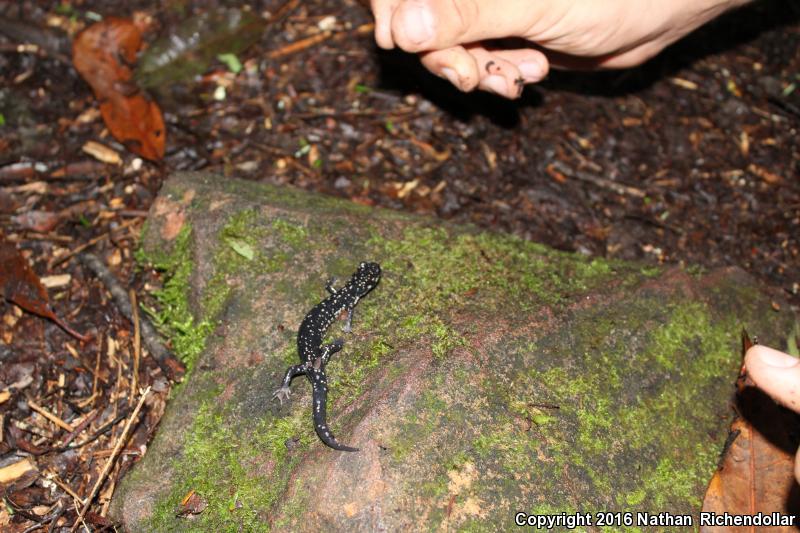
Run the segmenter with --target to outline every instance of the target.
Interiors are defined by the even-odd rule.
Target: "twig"
[[[82,447],[94,441],[98,438],[112,429],[118,422],[126,417],[130,409],[131,408],[125,408],[122,413],[118,415],[111,421],[107,423],[90,436],[83,441],[73,444],[71,443],[62,447],[53,449],[53,451],[61,452]]]
[[[114,276],[99,258],[89,253],[84,253],[79,256],[80,261],[95,274],[100,281],[106,286],[119,310],[125,316],[132,322],[139,322],[141,338],[151,355],[168,378],[178,382],[184,373],[181,363],[165,348],[153,326],[145,317],[141,317],[138,321],[134,319],[134,312],[127,291],[119,284]]]
[[[578,170],[573,170],[566,165],[559,161],[555,161],[549,165],[550,167],[566,176],[586,182],[591,183],[597,186],[614,192],[618,194],[632,196],[639,198],[645,198],[646,192],[641,189],[631,186],[625,185],[609,179],[594,175],[590,173]]]
[[[27,402],[30,407],[37,412],[56,425],[70,433],[74,431],[74,428],[70,425],[57,416],[51,413],[44,408],[40,406],[32,400],[28,400]]]
[[[280,149],[258,142],[251,143],[258,148],[264,151],[283,158],[288,165],[300,171],[308,177],[314,177],[315,173],[295,160],[293,156],[286,153]]]
[[[280,58],[306,49],[316,45],[330,38],[334,33],[330,31],[324,31],[320,33],[291,43],[268,53],[268,57],[272,59]]]
[[[60,480],[59,476],[54,472],[49,475],[45,477],[57,485],[69,495],[78,502],[82,502],[82,498],[73,490],[67,484]]]
[[[104,482],[110,470],[114,463],[119,452],[127,438],[128,433],[143,405],[146,398],[150,391],[149,385],[143,392],[136,406],[127,421],[120,436],[117,441],[111,456],[104,466],[90,493],[83,503],[83,506],[70,531],[73,532],[78,528],[101,486]]]
[[[131,386],[129,397],[129,404],[132,403],[138,383],[138,377],[140,357],[141,347],[140,320],[138,310],[138,305],[135,291],[132,288],[129,292],[134,329],[133,358],[134,358],[132,371]]]
[[[116,228],[109,231],[88,241],[87,242],[52,259],[48,263],[48,269],[51,270],[56,266],[76,255],[93,246],[99,242],[111,236],[115,232],[130,227],[141,221],[138,218],[136,219],[132,219],[122,223]]]

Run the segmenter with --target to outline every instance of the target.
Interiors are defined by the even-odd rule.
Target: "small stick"
[[[116,228],[94,238],[83,244],[52,259],[48,263],[48,269],[51,270],[56,266],[76,255],[93,246],[99,242],[111,236],[115,232],[129,227],[141,221],[137,218],[122,223]]]
[[[316,45],[330,38],[334,33],[330,31],[324,31],[320,33],[291,43],[268,53],[268,58],[273,59],[280,58],[306,49]]]
[[[149,385],[143,392],[137,404],[126,423],[122,433],[116,443],[111,456],[104,466],[102,471],[89,494],[83,503],[83,506],[70,531],[72,533],[78,528],[96,495],[109,473],[127,437],[128,433],[144,403],[144,402],[150,391]]]
[[[50,475],[45,476],[51,481],[52,481],[68,494],[75,500],[79,502],[83,502],[79,495],[70,488],[67,484],[60,480],[57,474],[53,473]]]
[[[593,184],[600,187],[621,195],[627,195],[639,198],[643,198],[647,195],[645,191],[639,188],[623,184],[610,179],[594,175],[584,171],[571,169],[566,165],[559,161],[555,161],[548,166],[569,177]]]
[[[134,329],[133,357],[134,357],[130,391],[129,400],[129,406],[132,402],[138,385],[138,377],[141,347],[140,324],[137,299],[135,291],[132,288],[129,292]]]
[[[98,376],[100,367],[100,359],[103,346],[103,340],[106,335],[98,335],[98,344],[95,363],[95,368],[93,374],[93,381],[92,392],[93,404],[97,393],[98,380]]]
[[[70,433],[74,431],[73,427],[57,416],[51,413],[44,408],[31,400],[26,401],[30,407],[56,425]]]

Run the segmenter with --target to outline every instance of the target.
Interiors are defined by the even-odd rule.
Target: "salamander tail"
[[[359,451],[359,449],[344,445],[338,442],[328,427],[326,420],[327,384],[324,370],[313,370],[307,374],[312,383],[313,418],[315,431],[324,444],[336,450],[352,452]]]

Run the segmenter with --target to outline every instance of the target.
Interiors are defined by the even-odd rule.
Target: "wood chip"
[[[29,472],[36,469],[36,468],[32,461],[28,457],[21,460],[1,468],[0,469],[0,484],[8,483],[18,479]]]
[[[40,280],[41,284],[48,289],[53,288],[61,287],[65,286],[69,284],[71,280],[71,274],[62,274],[60,275],[56,275],[41,277]]]
[[[84,152],[92,156],[98,160],[104,163],[118,165],[122,165],[122,160],[118,152],[102,144],[95,141],[89,141],[81,148]]]
[[[698,85],[691,81],[682,78],[674,77],[670,78],[670,82],[679,87],[689,90],[698,90]]]
[[[781,183],[783,181],[783,177],[770,171],[763,167],[759,166],[755,164],[750,164],[748,167],[748,171],[760,178],[769,184],[773,185]]]

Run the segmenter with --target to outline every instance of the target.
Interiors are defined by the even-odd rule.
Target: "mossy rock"
[[[514,527],[515,512],[542,514],[641,511],[696,515],[728,434],[734,381],[741,362],[739,333],[744,326],[764,342],[780,346],[793,317],[772,310],[769,299],[741,270],[731,269],[704,274],[572,255],[510,237],[297,191],[199,173],[179,173],[167,180],[153,208],[143,244],[143,258],[172,271],[162,297],[162,318],[191,370],[176,392],[147,455],[121,483],[111,513],[128,531],[312,531],[435,530],[502,531]],[[281,406],[270,399],[288,365],[297,363],[296,331],[305,313],[324,297],[328,277],[347,278],[364,259],[382,264],[383,280],[357,307],[352,332],[329,365],[329,422],[340,442],[361,448],[357,453],[336,452],[319,443],[311,424],[310,388],[304,378],[295,379],[291,401]],[[193,489],[209,505],[200,515],[176,517],[182,498]],[[335,323],[328,337],[343,337]]]

